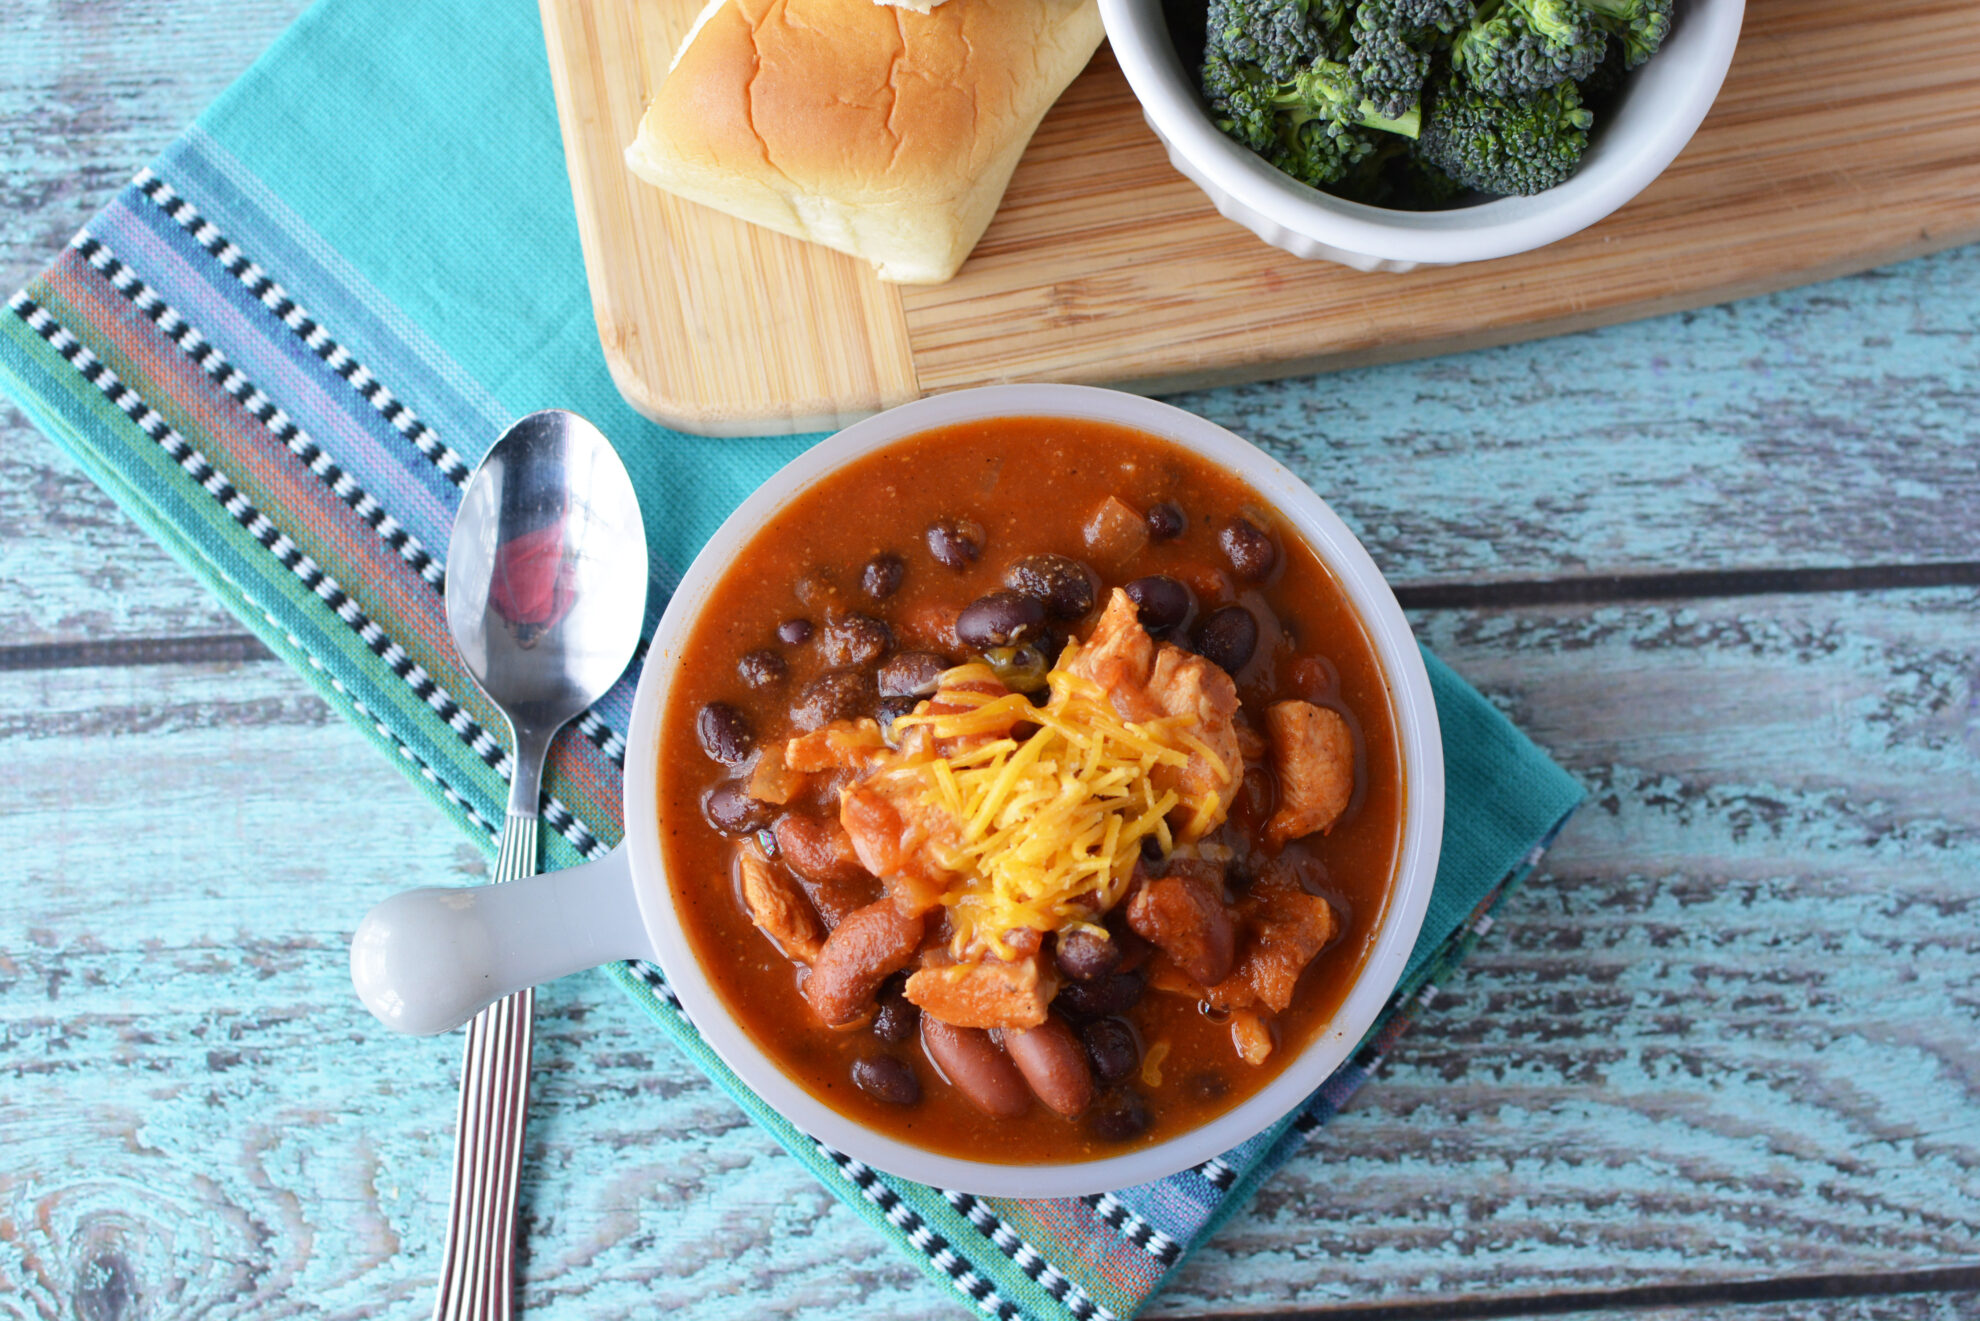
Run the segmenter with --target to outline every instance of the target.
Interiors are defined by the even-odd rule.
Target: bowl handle
[[[375,905],[359,924],[351,946],[351,979],[363,1004],[386,1026],[409,1034],[432,1035],[461,1025],[484,1007],[513,992],[613,960],[655,957],[636,900],[628,853],[623,846],[596,862],[498,884],[409,890]]]

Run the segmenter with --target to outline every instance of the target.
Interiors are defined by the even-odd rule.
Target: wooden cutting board
[[[593,301],[604,351],[622,393],[647,417],[691,432],[739,434],[826,429],[925,393],[996,382],[1055,379],[1156,392],[1412,357],[1539,337],[1784,288],[1980,238],[1980,10],[1966,0],[1750,0],[1741,46],[1716,106],[1680,159],[1637,199],[1595,227],[1541,250],[1497,261],[1399,274],[1363,273],[1285,255],[1219,215],[1195,186],[1173,171],[1105,47],[1047,117],[1019,167],[996,219],[957,278],[939,287],[900,287],[877,282],[865,263],[681,202],[631,177],[620,154],[701,0],[540,0]]]

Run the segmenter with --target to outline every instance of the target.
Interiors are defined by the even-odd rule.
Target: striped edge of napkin
[[[510,767],[498,717],[458,665],[444,624],[442,554],[466,473],[513,414],[412,318],[382,294],[220,144],[196,126],[99,213],[51,267],[10,301],[0,323],[0,381],[28,415],[328,702],[392,757],[460,828],[492,854]],[[1172,1270],[1342,1107],[1490,925],[1492,911],[1537,861],[1580,790],[1482,699],[1430,658],[1453,768],[1477,761],[1478,795],[1453,776],[1445,861],[1431,917],[1403,985],[1362,1049],[1298,1112],[1225,1156],[1158,1183],[1089,1198],[1031,1203],[942,1192],[880,1174],[805,1137],[746,1089],[706,1047],[652,966],[623,964],[609,974],[725,1090],[844,1201],[980,1310],[998,1318],[1128,1318]],[[604,855],[620,834],[619,799],[634,669],[554,744],[545,785],[546,869]],[[570,407],[612,403],[603,365],[571,384]],[[651,428],[672,465],[694,465],[701,442]],[[649,632],[673,579],[656,563]]]

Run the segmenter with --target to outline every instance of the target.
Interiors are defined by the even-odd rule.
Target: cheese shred
[[[1099,686],[1067,669],[1079,649],[1072,644],[1049,675],[1050,699],[1040,708],[1022,694],[990,694],[946,687],[937,695],[944,711],[921,710],[895,719],[896,733],[924,726],[935,749],[954,739],[965,742],[953,752],[902,763],[893,773],[913,775],[918,797],[957,826],[936,849],[937,861],[960,878],[941,899],[951,916],[956,957],[986,950],[1012,958],[1006,935],[1026,928],[1043,932],[1072,928],[1105,934],[1098,921],[1126,892],[1144,839],[1155,838],[1165,852],[1174,845],[1166,818],[1181,802],[1175,790],[1157,787],[1155,769],[1182,766],[1206,749],[1182,715],[1139,722],[1124,720]],[[1027,738],[1014,737],[1012,731],[1035,726]]]

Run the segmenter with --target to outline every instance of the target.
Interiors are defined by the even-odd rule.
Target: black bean
[[[1083,930],[1061,930],[1055,938],[1054,958],[1059,971],[1067,977],[1079,982],[1089,982],[1111,973],[1120,961],[1121,951],[1115,942]]]
[[[1133,1029],[1121,1018],[1109,1017],[1090,1022],[1082,1031],[1081,1037],[1096,1077],[1104,1087],[1125,1080],[1140,1064],[1140,1053]]]
[[[1161,502],[1150,507],[1145,516],[1151,538],[1157,541],[1172,540],[1182,535],[1186,529],[1187,519],[1180,507],[1170,502]]]
[[[888,597],[898,590],[904,578],[906,566],[901,556],[892,552],[883,552],[874,556],[863,566],[861,578],[863,591],[876,600]]]
[[[1152,866],[1163,862],[1166,858],[1159,840],[1156,836],[1151,834],[1143,837],[1140,846],[1140,852],[1143,863]]]
[[[1245,581],[1262,581],[1270,574],[1278,559],[1278,551],[1269,534],[1247,519],[1235,515],[1219,531],[1219,542],[1235,573]]]
[[[1121,1014],[1132,1008],[1141,998],[1145,984],[1144,976],[1138,971],[1112,974],[1089,982],[1069,981],[1062,985],[1054,1001],[1055,1005],[1071,1017],[1089,1019]]]
[[[770,806],[750,796],[740,782],[731,780],[718,783],[703,796],[702,805],[705,817],[717,830],[730,835],[742,835],[758,830],[769,824],[771,813]]]
[[[907,1106],[915,1104],[921,1097],[920,1084],[911,1066],[892,1055],[876,1054],[863,1057],[855,1062],[851,1071],[852,1080],[860,1089],[876,1099],[891,1105]]]
[[[733,706],[722,702],[712,702],[705,705],[698,714],[696,726],[699,742],[708,756],[721,763],[733,765],[747,759],[754,746],[754,733],[746,717]]]
[[[893,647],[893,636],[887,624],[879,619],[861,613],[851,613],[828,624],[823,633],[822,650],[826,664],[834,666],[862,666],[874,664]]]
[[[768,649],[757,649],[744,654],[738,662],[738,674],[746,685],[753,689],[764,689],[784,683],[788,676],[788,668],[784,660],[775,652]]]
[[[964,645],[977,650],[1006,646],[1030,639],[1042,632],[1045,620],[1045,608],[1037,599],[1007,590],[988,593],[962,609],[955,626],[956,635]]]
[[[1138,619],[1144,628],[1158,632],[1178,627],[1186,621],[1194,606],[1194,596],[1187,586],[1176,579],[1163,575],[1151,575],[1128,582],[1123,589],[1137,607]]]
[[[874,716],[881,729],[884,738],[893,740],[893,724],[900,716],[912,713],[919,701],[911,697],[889,697],[882,699],[875,709]]]
[[[1089,613],[1095,603],[1096,580],[1091,570],[1078,561],[1062,555],[1045,553],[1028,556],[1010,565],[1005,571],[1004,582],[1007,587],[1024,595],[1038,599],[1052,618],[1063,620],[1077,620]]]
[[[950,667],[948,659],[936,653],[921,651],[907,651],[892,656],[879,667],[877,676],[879,693],[885,697],[925,697],[936,692],[940,675]]]
[[[806,643],[812,637],[813,629],[811,621],[803,618],[793,618],[781,622],[776,630],[778,638],[788,645],[796,646]]]
[[[931,555],[944,566],[961,571],[980,558],[987,536],[981,525],[970,519],[945,517],[930,525],[926,533],[926,543]]]
[[[1096,1136],[1108,1141],[1125,1141],[1140,1135],[1148,1126],[1149,1118],[1146,1106],[1135,1092],[1123,1089],[1104,1098],[1090,1114],[1089,1123]]]
[[[1234,676],[1251,658],[1258,642],[1258,626],[1252,614],[1242,605],[1232,604],[1217,609],[1196,623],[1191,633],[1191,649]]]
[[[891,1044],[898,1044],[908,1039],[918,1031],[920,1009],[905,998],[899,978],[894,978],[884,987],[878,996],[878,1009],[872,1025],[874,1035]]]
[[[840,668],[825,671],[804,687],[791,711],[793,721],[800,731],[808,732],[836,720],[851,719],[867,713],[873,702],[875,691],[869,674],[858,669]]]

